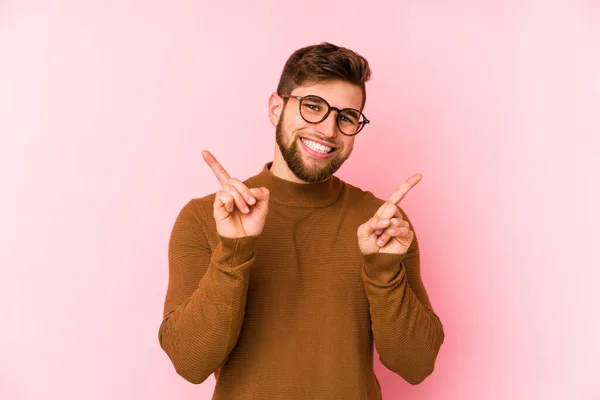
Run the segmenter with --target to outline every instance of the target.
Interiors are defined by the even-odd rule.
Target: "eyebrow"
[[[302,96],[305,98],[309,98],[310,100],[317,101],[327,102],[329,104],[325,99],[320,96],[311,94],[310,95]]]
[[[361,114],[360,110],[357,109],[353,107],[347,107],[341,108],[343,107],[337,107],[341,110],[345,110],[348,112],[352,112],[356,115],[354,115],[357,119],[359,118]],[[301,97],[318,97],[319,99],[317,100],[322,101],[323,101],[330,105],[331,108],[332,106],[327,99],[315,94],[308,94],[304,96]]]
[[[346,113],[352,114],[352,116],[358,119],[360,116],[360,111],[356,110],[358,109],[350,108],[344,108],[346,109],[341,109]]]

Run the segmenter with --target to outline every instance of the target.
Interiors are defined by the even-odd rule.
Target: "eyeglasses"
[[[361,111],[351,108],[340,109],[330,106],[326,100],[316,95],[301,96],[285,95],[278,95],[283,98],[293,98],[299,100],[299,111],[302,118],[307,122],[312,124],[316,124],[324,121],[332,110],[336,110],[338,114],[336,120],[337,125],[341,133],[348,136],[353,136],[357,134],[362,130],[364,126],[370,122]]]

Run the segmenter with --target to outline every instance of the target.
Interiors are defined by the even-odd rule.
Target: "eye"
[[[324,99],[317,96],[310,95],[305,97],[302,103],[304,109],[309,110],[313,113],[317,113],[320,114],[325,112],[328,108],[328,106]]]
[[[354,125],[358,125],[359,123],[359,114],[353,111],[347,111],[340,113],[339,117],[341,122],[349,123]]]

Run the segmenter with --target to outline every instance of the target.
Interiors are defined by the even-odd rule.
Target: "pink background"
[[[232,2],[47,1],[0,1],[0,302],[2,309],[0,336],[0,399],[210,399],[214,378],[197,387],[178,377],[157,339],[167,281],[167,242],[174,219],[185,202],[217,190],[217,182],[203,162],[199,151],[209,148],[234,176],[244,179],[260,170],[273,155],[274,131],[267,118],[267,102],[287,57],[297,48],[327,40],[356,50],[368,58],[373,68],[365,113],[373,122],[357,139],[353,155],[338,176],[384,198],[409,175],[419,171],[425,177],[402,203],[416,227],[422,249],[423,278],[433,304],[444,324],[446,336],[433,376],[414,388],[377,364],[385,399],[600,399],[599,242],[600,54],[600,4],[596,1],[374,1]]]

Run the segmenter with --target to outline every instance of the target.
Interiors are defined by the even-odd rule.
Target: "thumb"
[[[373,236],[376,231],[385,229],[389,226],[390,220],[383,218],[379,218],[376,216],[374,216],[365,223],[360,226],[357,231],[357,235],[360,241],[367,240]]]
[[[265,218],[268,212],[269,206],[269,197],[270,193],[267,188],[261,187],[263,188],[250,188],[252,195],[256,198],[257,202],[254,207],[259,211],[260,211]]]
[[[265,202],[269,200],[270,193],[268,189],[264,187],[260,187],[262,188],[251,188],[249,189],[252,194],[257,200],[258,203]]]

